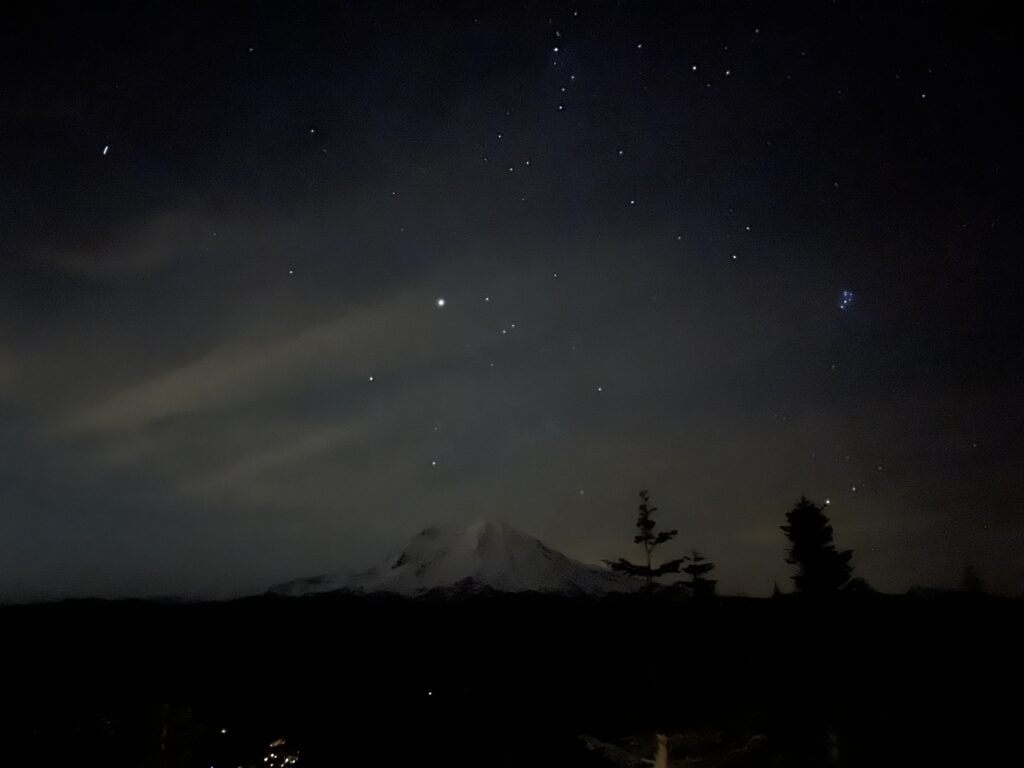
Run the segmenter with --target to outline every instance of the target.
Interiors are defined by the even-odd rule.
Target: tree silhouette
[[[787,525],[780,526],[789,540],[786,562],[798,568],[792,579],[797,592],[808,596],[825,596],[837,593],[850,581],[852,570],[850,563],[852,550],[837,551],[833,542],[833,530],[822,508],[802,496],[795,507],[786,514]]]
[[[964,569],[961,584],[961,591],[974,595],[981,595],[985,591],[983,582],[977,570],[973,564],[968,564]]]
[[[715,568],[715,564],[694,549],[689,557],[683,558],[689,562],[686,566],[682,568],[682,572],[690,576],[690,580],[686,585],[693,597],[702,598],[713,597],[715,590],[716,580],[705,578],[705,575]]]
[[[688,558],[681,558],[668,561],[657,567],[652,566],[653,552],[659,546],[677,536],[678,530],[671,530],[655,533],[656,522],[651,517],[658,508],[650,505],[648,491],[643,490],[638,493],[641,501],[638,507],[638,516],[636,524],[639,533],[634,536],[634,543],[643,545],[645,560],[645,564],[635,564],[624,558],[620,558],[616,561],[605,561],[612,570],[645,579],[645,587],[649,590],[653,585],[653,579],[671,573],[678,573],[681,566]]]

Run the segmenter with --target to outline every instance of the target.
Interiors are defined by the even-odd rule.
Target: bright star
[[[446,301],[443,297],[439,297],[436,301],[436,305],[438,308],[442,308],[446,306]]]

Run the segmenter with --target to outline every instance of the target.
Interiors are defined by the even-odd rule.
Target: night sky
[[[0,64],[0,598],[240,593],[290,578],[369,565],[427,524],[502,519],[582,561],[631,556],[637,490],[649,488],[662,525],[680,529],[671,557],[696,547],[717,562],[720,592],[762,595],[789,583],[780,523],[801,493],[828,505],[838,547],[853,548],[855,571],[880,590],[956,585],[970,562],[992,590],[1019,593],[1024,576],[1020,155],[1020,31],[992,5],[804,3],[367,3],[30,4],[4,19]]]

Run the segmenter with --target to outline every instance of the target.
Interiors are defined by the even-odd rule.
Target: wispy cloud
[[[326,320],[272,338],[227,340],[180,366],[119,390],[69,416],[64,427],[69,435],[136,430],[170,418],[234,408],[283,389],[296,388],[326,377],[339,381],[348,377],[365,380],[371,375],[382,376],[397,370],[440,361],[465,352],[467,336],[447,333],[442,344],[426,328],[432,310],[421,294],[397,297],[340,317]]]
[[[229,494],[240,489],[250,489],[262,478],[309,463],[342,446],[353,444],[366,434],[366,425],[360,422],[312,428],[289,442],[260,447],[195,479],[186,479],[185,488],[188,493],[204,496]]]
[[[107,278],[148,272],[159,268],[175,260],[200,253],[208,244],[212,232],[216,231],[217,225],[207,217],[184,211],[171,211],[154,214],[128,229],[128,234],[120,240],[111,242],[105,240],[93,247],[59,248],[49,259],[66,272],[97,278]]]

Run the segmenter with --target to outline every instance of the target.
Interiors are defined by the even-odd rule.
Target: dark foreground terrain
[[[84,601],[0,608],[5,667],[0,708],[0,764],[14,766],[301,766],[639,766],[653,755],[654,733],[667,733],[672,766],[908,766],[1016,764],[1024,747],[1012,746],[1021,715],[1021,602],[963,595],[867,596],[830,606],[808,605],[792,598],[689,601],[671,595],[585,599],[490,594],[451,600],[326,595],[308,598],[256,598],[216,604]],[[1009,746],[1010,763],[994,757]]]

